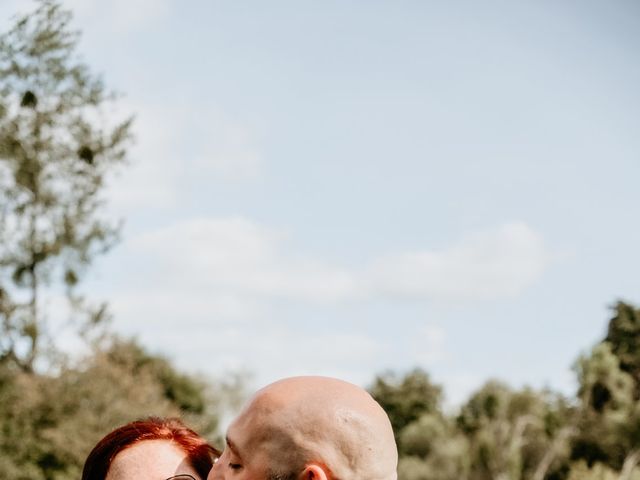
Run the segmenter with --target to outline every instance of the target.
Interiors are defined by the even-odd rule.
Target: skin
[[[189,463],[186,454],[180,447],[168,440],[145,440],[125,449],[116,455],[109,468],[105,480],[164,480],[177,474],[191,474],[196,480],[201,480],[198,474]]]
[[[387,415],[365,390],[343,381],[325,377],[295,377],[278,381],[258,391],[228,428],[226,446],[222,455],[209,474],[208,480],[268,480],[270,472],[290,475],[294,478],[304,480],[360,479],[367,480],[396,480],[397,452],[392,429]]]

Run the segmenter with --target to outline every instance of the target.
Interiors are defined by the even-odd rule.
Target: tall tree
[[[52,285],[64,285],[73,310],[85,325],[100,322],[105,316],[104,305],[90,307],[74,288],[95,255],[108,249],[117,237],[118,226],[103,219],[101,194],[107,173],[124,160],[130,137],[131,118],[117,123],[110,122],[104,110],[116,98],[76,55],[79,33],[70,28],[71,14],[55,0],[40,0],[35,11],[17,19],[13,27],[0,36],[0,361],[9,361],[26,371],[32,371],[46,333],[46,319],[42,306],[42,291]]]
[[[610,344],[613,353],[618,357],[620,364],[620,368],[631,375],[635,383],[635,400],[640,399],[640,309],[636,308],[632,305],[619,301],[613,308],[615,314],[609,322],[607,335],[604,340]]]

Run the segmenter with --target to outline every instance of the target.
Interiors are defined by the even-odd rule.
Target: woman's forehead
[[[163,480],[179,473],[187,473],[193,475],[195,473],[188,460],[187,455],[179,446],[168,440],[146,440],[137,443],[119,452],[113,460],[107,473],[106,480]]]

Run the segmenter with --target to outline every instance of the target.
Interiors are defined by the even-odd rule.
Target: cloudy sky
[[[83,35],[80,50],[85,61],[123,95],[119,108],[136,114],[136,145],[131,150],[131,165],[112,181],[109,213],[126,219],[122,243],[96,265],[84,287],[93,297],[110,300],[117,330],[174,359],[181,367],[218,376],[232,370],[252,371],[256,385],[290,374],[329,374],[367,385],[378,372],[422,366],[445,386],[449,403],[456,404],[488,378],[500,378],[514,385],[548,386],[570,394],[574,390],[571,363],[603,335],[611,304],[620,298],[640,304],[640,182],[640,4],[634,0],[341,1],[66,0]],[[12,12],[31,9],[30,0],[4,0],[0,5],[3,27]]]

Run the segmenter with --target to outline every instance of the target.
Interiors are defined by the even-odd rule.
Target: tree
[[[621,369],[620,362],[608,342],[601,342],[596,345],[588,356],[581,356],[575,367],[578,376],[579,386],[578,396],[579,406],[578,428],[580,432],[572,445],[572,459],[577,460],[584,460],[589,468],[597,463],[601,463],[615,470],[622,470],[625,464],[629,465],[629,460],[637,462],[637,446],[640,439],[640,407],[634,400],[634,382],[632,376]]]
[[[610,344],[612,352],[618,357],[620,364],[620,368],[625,372],[631,375],[635,383],[635,389],[634,394],[636,400],[640,399],[640,310],[629,304],[622,302],[617,302],[613,309],[615,314],[609,322],[607,335],[604,340]]]
[[[561,468],[569,453],[569,442],[572,432],[569,410],[562,398],[545,391],[537,392],[530,389],[514,390],[499,382],[489,381],[473,395],[461,409],[457,419],[459,427],[469,440],[471,469],[470,480],[540,480],[552,478],[555,472]]]
[[[399,451],[401,455],[398,468],[398,479],[403,480],[467,480],[470,466],[469,457],[469,443],[464,434],[455,428],[455,422],[439,413],[427,413],[411,423],[401,430],[399,437]]]
[[[618,472],[607,467],[599,463],[595,464],[590,468],[585,461],[581,461],[573,464],[568,477],[567,480],[640,480],[640,470],[633,470]]]
[[[0,478],[40,480],[71,480],[79,478],[85,458],[99,439],[113,429],[127,422],[152,415],[163,416],[179,416],[200,433],[210,438],[217,434],[219,403],[225,400],[219,393],[212,393],[201,380],[178,371],[164,358],[150,354],[136,342],[112,338],[77,364],[67,366],[54,374],[26,373],[7,364],[0,365]]]
[[[442,395],[440,387],[432,383],[427,373],[420,369],[415,369],[402,377],[389,373],[376,377],[370,391],[371,395],[376,399],[388,414],[397,439],[402,429],[409,424],[419,418],[424,414],[433,413],[439,410]]]
[[[46,317],[41,305],[44,288],[55,285],[64,286],[73,311],[83,327],[99,323],[106,317],[104,305],[90,306],[74,288],[96,255],[107,250],[117,238],[118,227],[102,218],[102,192],[106,175],[124,160],[130,137],[131,118],[111,125],[104,111],[116,97],[107,91],[100,78],[90,73],[88,67],[77,59],[75,51],[79,34],[70,28],[71,13],[54,0],[40,0],[35,11],[18,19],[9,31],[0,36],[0,363],[10,361],[24,371],[32,371],[46,335]]]
[[[135,341],[124,341],[106,332],[98,342],[89,342],[90,352],[85,358],[64,357],[50,369],[35,368],[45,352],[48,325],[43,295],[65,291],[81,331],[103,323],[107,315],[104,305],[90,306],[75,288],[96,255],[104,252],[117,240],[118,225],[104,220],[102,192],[107,176],[126,159],[126,149],[130,142],[131,118],[118,122],[111,121],[106,108],[116,99],[75,55],[79,33],[70,29],[71,13],[63,9],[58,0],[39,0],[35,11],[18,19],[10,30],[0,36],[0,477],[36,480],[77,480],[87,453],[104,434],[126,422],[151,415],[184,417],[186,423],[207,437],[217,436],[220,407],[234,404],[242,393],[242,379],[214,384],[176,370],[168,359],[150,354]]]
[[[396,437],[400,456],[398,475],[399,480],[434,480],[465,479],[468,469],[467,454],[468,446],[465,438],[456,432],[455,425],[441,411],[441,388],[432,383],[427,373],[420,369],[415,369],[402,376],[389,373],[376,377],[370,392],[388,414]]]

